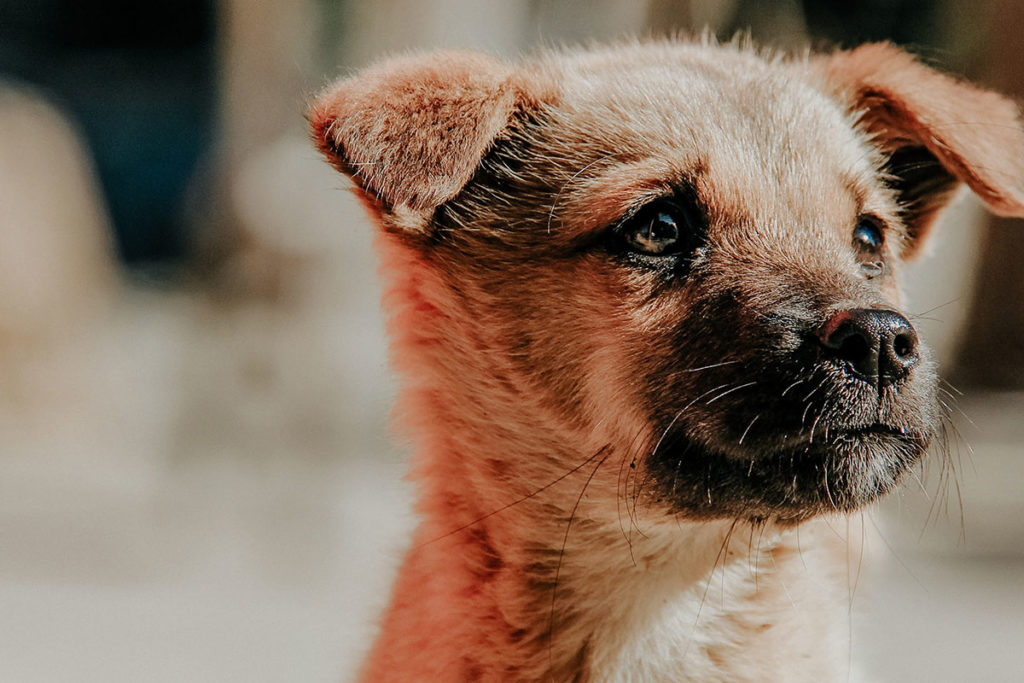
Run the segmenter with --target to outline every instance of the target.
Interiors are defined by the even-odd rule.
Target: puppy
[[[1024,134],[1011,102],[936,72],[886,43],[798,59],[765,55],[745,46],[704,43],[661,42],[549,53],[514,67],[471,52],[444,52],[385,61],[327,89],[309,111],[315,142],[333,165],[351,177],[378,225],[395,365],[405,377],[398,413],[417,443],[413,465],[422,519],[362,675],[366,681],[647,681],[834,680],[846,678],[847,575],[822,520],[851,514],[893,488],[925,452],[938,420],[934,366],[899,304],[899,275],[961,182],[999,215],[1024,215]]]

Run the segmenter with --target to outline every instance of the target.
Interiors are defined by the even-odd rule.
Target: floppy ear
[[[910,55],[888,43],[875,43],[830,55],[824,59],[825,78],[834,91],[859,118],[861,123],[889,159],[886,167],[899,198],[912,240],[911,251],[916,247],[961,182],[966,183],[996,215],[1024,216],[1024,139],[1019,110],[1012,100],[951,78],[919,63]]]
[[[348,175],[384,210],[401,205],[417,210],[433,209],[454,197],[470,179],[482,158],[516,111],[529,99],[513,68],[481,54],[452,51],[389,60],[369,68],[328,88],[317,99],[308,113],[315,142],[334,166]]]

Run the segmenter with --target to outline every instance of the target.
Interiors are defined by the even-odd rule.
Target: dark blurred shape
[[[846,0],[808,0],[804,3],[804,15],[810,35],[816,38],[823,38],[840,45],[850,46],[865,42],[887,40],[912,47],[935,46],[939,38],[941,3],[934,0],[861,0],[857,3]],[[758,5],[763,3],[752,0],[744,0],[744,5]]]
[[[800,45],[805,43],[808,35],[814,44],[850,46],[865,42],[887,40],[903,45],[918,47],[933,47],[938,45],[941,3],[932,0],[814,0],[737,0],[730,24],[726,26],[725,35],[740,31],[750,31],[758,41],[771,45]]]
[[[123,260],[132,265],[174,261],[183,257],[187,240],[181,207],[188,184],[198,161],[210,144],[215,113],[214,9],[212,0],[167,0],[157,3],[117,0],[0,0],[0,75],[26,81],[47,91],[78,121],[92,151],[115,228],[118,248]]]
[[[810,41],[813,46],[851,46],[864,42],[887,40],[910,47],[916,51],[934,49],[943,44],[943,20],[947,5],[940,0],[738,0],[732,2],[717,2],[709,0],[649,0],[647,23],[656,35],[670,34],[675,31],[693,32],[711,25],[720,38],[728,39],[735,34],[749,34],[761,44],[779,47],[802,47]]]
[[[176,49],[201,46],[210,40],[209,9],[204,3],[191,0],[165,0],[160,3],[141,3],[136,0],[107,0],[88,2],[77,0],[63,0],[60,4],[60,11],[56,16],[57,39],[67,47],[83,49],[130,48],[149,50],[160,48]]]

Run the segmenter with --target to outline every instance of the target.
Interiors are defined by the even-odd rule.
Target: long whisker
[[[921,312],[910,314],[908,317],[912,319],[917,318],[921,318],[937,310],[948,306],[961,300],[962,297],[957,297]]]
[[[756,421],[761,417],[761,413],[757,413],[747,426],[738,441],[738,445],[742,445],[744,440],[750,431]]]
[[[650,456],[656,454],[674,425],[683,414],[687,410],[703,398],[730,385],[726,383],[717,386],[701,394],[693,399],[680,409],[662,432],[654,448],[649,451]],[[632,498],[632,508],[631,519],[635,519],[636,515],[636,507],[642,488],[642,481],[639,488],[635,483]],[[743,388],[753,383],[748,384],[735,387],[716,397],[716,399],[732,391]],[[643,533],[638,527],[637,532]],[[627,481],[629,475],[627,472]]]
[[[554,582],[552,589],[550,612],[547,633],[549,657],[549,667],[553,662],[553,633],[555,609],[558,585],[567,541],[575,515],[585,493],[597,471],[606,460],[609,455],[605,455],[598,462],[588,477],[577,498],[570,513],[563,538],[555,573]]]
[[[728,555],[728,546],[730,545],[733,533],[740,520],[737,516],[732,522],[724,537],[723,541],[716,555],[711,569],[707,576],[707,581],[695,616],[690,638],[688,639],[687,644],[681,659],[685,660],[691,644],[693,640],[692,634],[696,632],[702,612],[711,584],[714,574],[721,560]],[[724,583],[725,577],[723,572],[722,579]]]
[[[730,360],[703,366],[681,370],[677,372],[692,373],[725,366],[742,362],[739,360]]]
[[[634,436],[620,461],[616,484],[616,505],[617,517],[620,530],[627,544],[632,562],[636,565],[635,557],[633,555],[632,541],[630,535],[623,526],[621,512],[628,489],[629,470],[626,474],[626,478],[623,482],[623,472],[627,460],[630,460],[631,470],[635,468],[636,452],[634,448],[646,428],[640,428]],[[630,532],[637,526],[628,505],[624,505],[630,520]]]
[[[757,384],[757,381],[752,381],[747,383],[736,386],[721,393],[717,395],[713,398],[705,402],[707,406],[708,405],[731,393]]]
[[[551,482],[509,503],[447,533],[414,546],[417,549],[444,539],[470,528],[481,522],[525,501],[555,485],[578,471],[603,453],[609,448],[611,444],[607,444],[585,460]]]

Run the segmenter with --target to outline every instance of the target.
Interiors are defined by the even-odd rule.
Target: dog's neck
[[[813,529],[784,531],[721,520],[702,522],[645,518],[635,496],[624,495],[621,509],[609,511],[607,492],[642,488],[642,482],[631,481],[628,457],[600,446],[601,440],[575,442],[575,449],[534,437],[558,428],[548,423],[488,425],[492,408],[446,363],[445,344],[470,344],[446,317],[439,285],[411,252],[385,244],[385,262],[396,267],[389,300],[395,321],[395,361],[407,378],[399,409],[418,438],[413,471],[420,484],[418,510],[423,520],[401,569],[380,635],[363,670],[364,680],[713,680],[728,662],[729,680],[790,680],[788,672],[766,670],[774,644],[802,638],[799,649],[821,664],[812,680],[828,680],[836,655],[831,622],[846,623],[830,611],[836,597],[815,594],[814,589],[832,590],[832,584],[808,582],[806,577],[824,573]],[[551,421],[550,411],[525,405],[522,414]],[[511,463],[529,473],[512,480],[502,468]],[[476,368],[461,367],[462,374],[471,378]],[[758,669],[745,670],[745,662],[758,662]],[[495,386],[486,387],[486,395],[493,401]]]
[[[597,529],[571,527],[565,544],[566,519],[560,520],[562,535],[552,542],[548,531],[522,527],[524,517],[517,505],[467,527],[467,519],[485,516],[484,508],[464,507],[469,496],[449,497],[458,483],[452,480],[444,499],[431,501],[429,490],[424,502],[436,512],[447,506],[450,517],[431,517],[423,524],[402,567],[382,631],[364,671],[364,680],[638,680],[714,680],[725,671],[729,680],[794,680],[788,659],[775,658],[775,651],[799,652],[807,666],[801,670],[807,681],[828,681],[844,663],[845,627],[845,595],[835,595],[836,584],[823,577],[836,568],[820,547],[819,528],[774,532],[742,524],[672,522],[673,539],[667,543],[667,529],[644,528],[646,536],[634,532],[629,539]]]

